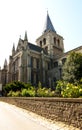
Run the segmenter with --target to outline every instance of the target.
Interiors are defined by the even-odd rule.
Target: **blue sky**
[[[14,43],[16,47],[17,45],[20,34],[22,39],[23,38],[24,38],[25,31],[27,31],[28,37],[29,42],[31,42],[35,44],[36,39],[42,34],[43,29],[46,17],[47,11],[48,9],[49,15],[56,31],[59,34],[64,37],[64,42],[65,52],[75,48],[82,45],[82,4],[82,0],[3,0],[1,1],[0,2],[0,66],[2,67],[4,63],[5,58],[8,60],[12,50],[13,43]]]

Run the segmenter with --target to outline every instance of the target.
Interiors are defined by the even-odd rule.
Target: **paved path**
[[[36,120],[33,120],[29,114],[25,114],[24,112],[19,109],[19,110],[15,107],[13,107],[13,106],[6,103],[0,102],[0,130],[40,130],[38,129],[43,130],[51,130],[49,129],[45,126],[41,125],[40,123],[35,121]]]
[[[49,122],[48,121],[41,118],[35,114],[29,112],[23,109],[17,107],[13,105],[7,104],[9,103],[0,102],[0,130],[77,130],[75,129],[70,128],[72,129],[68,128],[70,127],[66,128],[64,124],[53,124]]]

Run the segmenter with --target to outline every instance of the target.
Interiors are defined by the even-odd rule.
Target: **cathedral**
[[[0,69],[0,82],[3,86],[4,85],[13,81],[19,81],[27,83],[30,83],[36,87],[40,80],[43,86],[45,86],[53,88],[57,80],[61,79],[62,67],[66,59],[66,58],[70,51],[65,53],[64,52],[64,48],[63,37],[58,34],[57,33],[53,25],[48,13],[47,13],[45,26],[41,36],[36,39],[36,45],[31,43],[28,41],[27,32],[25,32],[25,34],[24,39],[19,38],[18,44],[16,48],[15,49],[15,45],[13,45],[12,50],[12,55],[9,56],[9,62],[7,65],[7,60],[5,60],[3,69]],[[82,52],[82,46],[79,47],[71,51],[73,51]]]

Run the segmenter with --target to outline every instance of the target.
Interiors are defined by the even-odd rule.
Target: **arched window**
[[[46,43],[46,38],[44,38],[43,40],[44,46]]]

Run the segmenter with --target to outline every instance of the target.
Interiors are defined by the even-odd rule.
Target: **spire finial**
[[[47,10],[47,16],[48,14],[48,8]]]
[[[21,35],[20,34],[19,39],[21,39]]]

